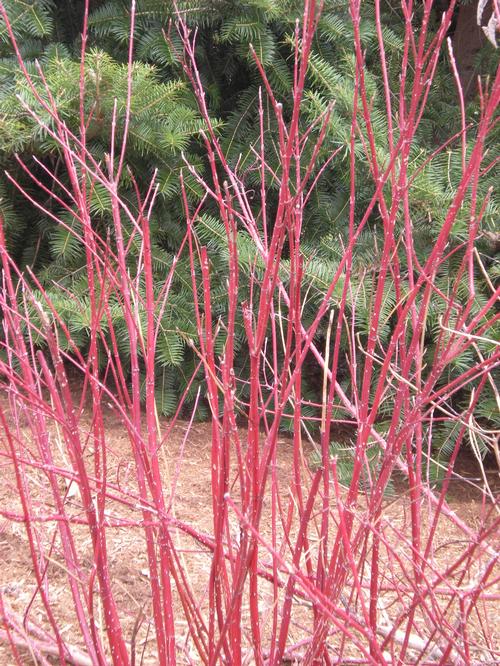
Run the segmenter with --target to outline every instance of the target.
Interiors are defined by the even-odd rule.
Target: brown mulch
[[[108,553],[117,602],[121,610],[126,637],[135,641],[137,662],[147,666],[157,663],[150,613],[148,571],[144,536],[141,529],[128,527],[108,529]],[[187,422],[177,422],[160,454],[165,485],[168,489],[179,465],[175,498],[172,508],[176,518],[207,534],[212,533],[212,498],[210,485],[211,427],[209,423],[195,423],[190,430],[180,464],[180,449],[188,427]],[[29,619],[47,628],[45,613],[36,595],[31,558],[23,524],[0,519],[0,588],[4,602],[14,612],[24,617],[27,610]],[[59,552],[59,543],[53,523],[39,525],[38,535],[48,556],[46,562],[50,596],[58,624],[66,641],[78,647],[82,646],[62,556]],[[474,530],[491,515],[491,506],[484,499],[479,478],[473,459],[465,455],[458,463],[461,476],[472,477],[469,483],[453,481],[448,497],[450,508]],[[124,489],[135,491],[134,468],[129,439],[120,420],[111,410],[107,410],[105,425],[110,480]],[[210,552],[180,532],[174,531],[173,538],[184,560],[190,583],[203,609],[208,605],[207,583],[211,560]],[[436,542],[436,560],[445,563],[465,549],[463,536],[451,522],[442,520]],[[3,454],[0,460],[0,506],[14,512],[21,510],[12,468]],[[179,663],[199,663],[188,635],[186,623],[180,602],[176,596],[175,618],[179,649]],[[283,500],[287,502],[290,472],[293,465],[292,442],[283,436],[278,442],[277,473],[283,489]],[[389,501],[383,518],[409,535],[409,499],[404,493],[398,499]],[[32,470],[29,475],[34,511],[47,512],[50,504],[40,473]],[[310,608],[299,602],[291,627],[291,640],[298,641],[307,635],[311,620]],[[91,567],[89,531],[85,525],[76,525],[73,531],[83,565]],[[272,613],[272,589],[263,583],[261,603],[263,617],[269,619]],[[8,646],[0,645],[0,665],[14,665]],[[271,520],[270,500],[266,499],[262,521],[264,533],[268,530]],[[68,499],[72,515],[79,516],[82,510],[77,494]],[[483,609],[491,619],[500,613],[499,601],[493,601]],[[132,518],[134,511],[110,504],[109,511]],[[498,490],[498,472],[488,470],[493,489]],[[311,459],[312,447],[304,442],[304,463]],[[32,664],[34,657],[23,651],[23,663]],[[90,415],[84,414],[81,423],[90,429]],[[0,451],[5,444],[0,435]],[[387,607],[392,608],[393,600],[388,600]],[[496,593],[500,599],[500,588],[497,584]],[[25,423],[22,430],[29,435]]]

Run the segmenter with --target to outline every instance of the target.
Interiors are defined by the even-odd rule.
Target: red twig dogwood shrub
[[[205,193],[196,205],[183,192],[187,232],[178,254],[189,253],[198,338],[191,342],[203,369],[211,418],[211,452],[206,474],[213,502],[198,509],[212,518],[210,534],[176,517],[172,507],[179,493],[179,472],[189,456],[189,426],[173,476],[166,477],[161,455],[176,422],[160,424],[155,405],[155,359],[160,314],[168,302],[176,260],[160,286],[154,283],[149,221],[157,193],[154,176],[147,192],[137,192],[138,214],[120,196],[120,181],[125,170],[131,94],[135,2],[131,6],[128,103],[124,119],[115,114],[107,159],[98,164],[87,149],[88,118],[84,114],[86,25],[81,52],[80,127],[75,134],[60,116],[47,87],[42,94],[25,67],[4,8],[0,7],[25,76],[38,103],[27,110],[59,147],[72,189],[51,187],[32,179],[78,220],[86,255],[90,303],[89,348],[82,353],[35,274],[21,272],[9,254],[0,226],[2,337],[1,383],[5,394],[0,406],[2,464],[12,488],[12,503],[0,508],[6,525],[22,525],[32,564],[33,596],[22,610],[13,608],[0,592],[0,636],[18,665],[29,654],[41,663],[123,665],[144,663],[269,664],[447,664],[498,663],[500,648],[492,610],[500,598],[497,533],[500,520],[494,498],[485,495],[482,513],[474,525],[465,523],[446,502],[459,449],[485,385],[499,361],[498,351],[479,356],[476,364],[448,382],[441,381],[452,360],[487,336],[499,315],[490,316],[499,296],[494,289],[478,315],[439,291],[435,278],[448,256],[450,235],[461,207],[472,200],[468,236],[459,271],[469,273],[470,300],[474,298],[474,248],[486,202],[466,198],[489,165],[484,144],[495,123],[500,91],[500,74],[481,88],[481,110],[473,152],[463,155],[462,176],[435,243],[422,264],[415,254],[409,196],[413,181],[408,169],[412,146],[452,16],[452,2],[432,40],[427,33],[432,2],[424,1],[422,26],[413,34],[411,1],[401,3],[407,22],[400,90],[391,90],[384,75],[390,153],[388,161],[379,161],[365,76],[358,1],[350,0],[356,68],[349,152],[350,167],[349,238],[312,321],[302,319],[306,287],[302,231],[304,209],[333,153],[323,165],[318,159],[333,108],[305,131],[301,119],[305,81],[321,3],[305,0],[302,21],[296,28],[291,115],[286,117],[257,55],[253,54],[263,80],[260,99],[261,141],[252,147],[261,177],[258,213],[237,167],[228,163],[211,121],[195,57],[195,38],[180,16],[177,27],[183,45],[182,62],[206,125],[204,139],[211,178],[204,178],[188,163],[186,167]],[[351,306],[353,255],[360,236],[375,210],[383,223],[384,242],[372,300],[369,334],[363,344],[356,332],[356,312]],[[141,613],[131,628],[127,604],[114,577],[108,543],[117,531],[144,544],[149,586]],[[202,245],[196,226],[207,202],[216,206],[225,231],[228,253],[226,317],[219,321],[213,313],[209,246]],[[302,372],[312,358],[322,371],[320,465],[309,466],[303,436]],[[432,488],[426,474],[433,420],[444,414],[461,429],[439,488]],[[330,442],[338,402],[356,427],[352,472],[348,485],[341,485]],[[111,472],[106,411],[109,405],[120,420],[129,445],[134,482],[124,486]],[[423,367],[428,302],[438,293],[447,303],[432,367]],[[112,201],[112,237],[102,237],[94,226],[88,200],[95,184],[105,187]],[[249,367],[247,402],[238,397],[234,342],[236,321],[242,316]],[[51,564],[57,558],[72,600],[75,622],[70,637],[61,622]],[[374,193],[366,210],[357,210],[355,143],[361,142]],[[266,98],[278,128],[279,171],[273,170],[266,156],[264,102]],[[293,413],[292,465],[278,473],[280,426]],[[397,295],[388,342],[381,342],[381,307],[389,277]],[[240,273],[237,236],[242,233],[254,244],[255,268],[249,278]],[[185,542],[201,551],[206,563],[202,592],[193,583]],[[121,307],[127,328],[128,366],[124,365],[110,310]],[[351,385],[347,393],[338,380],[342,338],[349,340]],[[469,406],[461,414],[449,409],[450,398],[470,382],[476,382]],[[390,423],[384,436],[375,428],[387,394],[391,395]],[[385,492],[395,471],[400,475],[403,496],[387,504]],[[130,265],[131,238],[123,233],[124,220],[132,224],[134,242],[141,244],[140,261]],[[375,8],[382,72],[387,72],[378,0]],[[278,184],[277,206],[269,205],[266,183],[270,174]],[[318,347],[316,331],[323,320],[329,321],[327,345]],[[407,271],[399,271],[399,245],[405,248]],[[250,298],[240,299],[240,285],[248,278]],[[376,470],[369,460],[374,445],[380,451]],[[222,331],[226,339],[221,354],[215,350]],[[151,628],[141,644],[141,624]],[[56,187],[61,185],[56,172],[48,174]],[[129,560],[129,575],[142,576]]]

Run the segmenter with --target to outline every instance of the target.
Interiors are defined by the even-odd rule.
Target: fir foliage
[[[230,163],[239,165],[239,173],[251,189],[260,183],[251,148],[259,142],[258,93],[261,80],[249,50],[252,44],[287,115],[292,77],[291,62],[295,41],[295,24],[304,3],[298,0],[179,0],[178,6],[189,25],[197,30],[196,52],[209,109]],[[179,174],[184,157],[202,172],[206,169],[200,132],[204,128],[179,62],[181,48],[170,3],[153,0],[138,0],[132,107],[127,164],[143,188],[158,168],[159,194],[152,221],[155,274],[159,284],[168,272],[184,232],[179,198]],[[53,220],[41,219],[2,175],[0,182],[0,209],[5,218],[9,244],[21,266],[31,265],[46,286],[57,284],[50,293],[83,349],[87,343],[84,256],[78,225],[66,211],[58,210],[25,177],[12,159],[15,152],[39,174],[34,157],[53,170],[60,164],[59,148],[50,135],[51,119],[36,101],[17,68],[4,27],[0,29],[0,160],[34,197],[66,223],[59,227]],[[306,208],[304,222],[305,274],[309,285],[303,299],[306,325],[338,266],[347,237],[349,184],[349,142],[354,80],[353,35],[346,1],[327,0],[313,47],[303,106],[304,128],[334,103],[334,109],[318,161],[318,169],[332,151],[341,148],[337,159],[324,172]],[[418,260],[424,261],[441,228],[461,175],[461,147],[457,141],[426,163],[436,146],[460,128],[460,115],[446,54],[442,56],[412,150],[408,173],[414,178],[409,201]],[[129,3],[125,0],[95,1],[90,18],[91,47],[86,62],[87,111],[94,110],[88,140],[95,159],[100,162],[108,149],[112,111],[116,99],[120,123],[126,98],[126,56],[129,38]],[[50,0],[4,1],[33,80],[40,84],[33,59],[38,59],[62,117],[75,132],[78,127],[79,42],[62,28],[60,8]],[[173,281],[172,293],[162,318],[158,347],[159,406],[164,413],[171,414],[188,383],[197,359],[188,342],[195,334],[189,264],[181,258]],[[354,312],[360,341],[365,340],[372,312],[383,230],[380,217],[375,211],[357,245],[348,308]],[[388,154],[388,131],[372,2],[362,3],[361,33],[366,56],[366,84],[373,110],[372,119],[379,160],[383,164]],[[201,243],[207,245],[213,266],[214,312],[224,322],[228,254],[223,227],[208,205],[195,230]],[[398,89],[402,43],[402,15],[389,4],[384,5],[383,30],[391,88]],[[484,217],[478,249],[493,282],[498,280],[498,265],[490,238],[498,219],[498,203],[490,196]],[[464,249],[459,249],[442,266],[438,281],[439,290],[465,304],[468,294],[465,275],[456,286],[456,266]],[[237,241],[242,280],[241,301],[246,295],[245,275],[259,276],[263,268],[244,229],[239,229]],[[358,221],[373,193],[373,181],[367,170],[362,141],[356,141]],[[445,300],[434,295],[427,316],[426,348],[427,360],[437,351]],[[92,184],[91,211],[107,239],[110,216],[109,195],[96,183]],[[384,295],[381,317],[384,343],[391,333],[396,296],[389,287]],[[275,150],[276,128],[266,107],[266,151],[271,167],[280,168]],[[499,426],[488,387],[476,416],[493,428]],[[466,237],[469,205],[466,199],[452,233],[457,249]],[[454,437],[445,420],[433,437],[439,452],[449,453]],[[500,176],[498,166],[481,176],[478,200],[483,201]],[[482,271],[476,270],[477,296],[470,315],[478,311],[490,292]],[[477,360],[470,353],[452,361],[446,369],[449,379]],[[474,99],[467,106],[470,152],[479,108]],[[138,204],[125,171],[120,193],[133,209]],[[185,171],[186,186],[193,201],[201,195],[197,182]],[[480,53],[480,70],[487,74],[492,64],[491,48]],[[269,220],[273,213],[275,182],[268,178]],[[317,400],[319,391],[313,376],[303,390]],[[499,146],[499,123],[489,139],[491,154]],[[113,322],[119,335],[126,330],[117,307]],[[407,270],[403,241],[398,246],[401,271]],[[471,395],[456,395],[455,408],[461,410]],[[280,271],[285,284],[290,278],[286,257]],[[403,239],[403,211],[398,212],[397,230]],[[340,380],[349,394],[349,374],[346,370]],[[194,381],[187,399],[194,399],[199,385]],[[323,346],[326,326],[318,330],[318,342]],[[342,289],[341,281],[331,303],[337,303]],[[24,109],[26,104],[38,114],[36,120]],[[237,323],[237,337],[243,338],[242,321]],[[223,350],[223,326],[216,344]],[[392,399],[389,393],[384,400],[388,410]],[[241,359],[242,377],[247,363]]]

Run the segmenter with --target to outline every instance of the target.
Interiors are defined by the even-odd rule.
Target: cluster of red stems
[[[0,638],[19,665],[27,651],[42,664],[136,665],[146,658],[130,628],[130,613],[117,598],[108,554],[110,531],[142,531],[148,561],[150,596],[145,606],[154,642],[147,641],[154,663],[304,664],[448,664],[499,663],[489,605],[498,600],[498,551],[493,547],[500,520],[485,493],[482,518],[472,529],[449,508],[446,499],[457,456],[482,390],[499,360],[498,351],[484,357],[476,347],[497,317],[485,316],[499,298],[494,289],[480,313],[471,314],[478,257],[475,245],[486,203],[475,196],[482,173],[490,167],[484,151],[500,96],[500,73],[480,90],[481,109],[472,152],[465,150],[468,132],[460,83],[451,53],[464,125],[451,140],[463,145],[462,176],[434,246],[423,265],[416,260],[409,200],[413,179],[408,173],[409,157],[454,10],[451,1],[434,36],[427,35],[432,0],[422,0],[422,24],[414,31],[411,0],[401,1],[406,31],[399,90],[390,90],[378,0],[374,3],[391,159],[382,164],[377,156],[360,33],[360,0],[350,0],[356,62],[350,146],[349,230],[341,261],[311,324],[302,323],[304,292],[301,234],[304,209],[322,173],[337,155],[317,164],[333,107],[304,132],[301,116],[305,80],[321,2],[305,0],[302,21],[297,23],[291,114],[286,120],[256,53],[252,53],[263,80],[260,101],[261,141],[253,149],[261,176],[259,215],[237,171],[228,163],[211,122],[195,57],[195,38],[179,14],[177,26],[184,50],[181,58],[206,124],[204,140],[212,177],[204,179],[187,163],[205,194],[194,210],[183,189],[187,232],[178,253],[189,253],[198,336],[192,343],[206,377],[206,395],[211,411],[211,479],[213,529],[210,535],[175,517],[178,475],[186,455],[187,434],[172,479],[165,481],[158,456],[178,418],[161,425],[155,406],[155,354],[161,316],[169,298],[176,260],[161,287],[154,283],[149,221],[158,191],[154,175],[146,193],[137,192],[141,210],[136,215],[120,197],[120,182],[126,162],[131,95],[135,2],[131,3],[128,101],[118,142],[116,112],[106,162],[98,163],[87,148],[85,72],[88,6],[84,21],[81,60],[79,132],[72,132],[61,118],[47,86],[43,95],[27,70],[2,3],[0,8],[22,71],[40,108],[51,115],[50,127],[34,108],[24,108],[59,145],[70,187],[39,163],[55,186],[48,186],[31,173],[34,183],[77,218],[85,251],[91,309],[89,353],[82,354],[41,285],[35,299],[36,275],[22,273],[9,255],[0,225],[2,344],[8,360],[0,360],[1,383],[9,402],[0,407],[2,468],[11,470],[16,508],[3,506],[0,513],[7,524],[22,523],[32,560],[35,593],[24,614],[15,613],[0,590]],[[352,289],[353,254],[362,231],[374,210],[381,217],[384,241],[371,310],[371,323],[364,349],[355,333],[353,310],[346,306]],[[212,316],[210,252],[197,237],[197,221],[208,200],[215,201],[227,235],[229,269],[225,331],[228,337],[221,357],[214,350],[220,323]],[[315,471],[303,463],[302,369],[312,354],[322,371],[321,465]],[[451,229],[468,195],[470,219],[459,275],[468,275],[470,302],[464,308],[437,289],[436,276],[447,255]],[[329,447],[334,399],[341,403],[357,427],[351,482],[341,488]],[[104,405],[111,405],[128,436],[135,472],[134,488],[124,488],[108,474],[108,444]],[[443,414],[456,420],[460,431],[440,488],[433,490],[426,477],[425,459],[430,453],[433,420]],[[266,200],[265,95],[279,128],[279,197],[272,221]],[[76,632],[67,643],[53,597],[49,563],[60,557],[74,605]],[[244,229],[266,269],[251,278],[250,300],[240,302],[237,233]],[[384,491],[395,469],[407,479],[408,531],[384,516]],[[114,250],[95,232],[88,201],[95,183],[105,186],[111,198]],[[248,404],[237,399],[233,342],[238,312],[243,316],[250,368]],[[432,367],[423,368],[424,334],[429,300],[437,295],[447,301]],[[181,533],[208,556],[204,594],[196,594],[175,533]],[[355,141],[361,140],[374,186],[373,197],[360,217],[357,202]],[[293,405],[293,466],[278,478],[277,457],[280,423]],[[389,278],[397,291],[393,329],[388,344],[380,344],[380,307]],[[109,304],[121,304],[128,332],[130,371],[123,370]],[[477,350],[477,363],[448,383],[439,382],[449,362],[469,348]],[[337,381],[342,337],[349,339],[352,384],[348,396]],[[457,544],[444,563],[436,558],[436,538],[443,522],[450,525]],[[382,437],[374,427],[386,392],[397,385],[388,433]],[[472,381],[478,383],[466,411],[455,413],[449,399]],[[135,273],[130,271],[130,241],[122,231],[127,219],[142,247]],[[369,467],[366,449],[376,441],[383,455],[377,476]],[[329,338],[324,350],[315,345],[317,327],[330,317]],[[289,250],[290,278],[286,285],[279,279],[283,247]],[[69,485],[77,485],[81,513],[68,512]],[[68,382],[68,368],[81,377],[81,396],[76,397]],[[90,538],[82,548],[75,538],[76,525],[87,525]],[[105,374],[114,379],[111,391],[97,359],[103,347],[107,356]],[[404,245],[408,271],[399,272],[397,248]],[[63,226],[63,221],[25,194],[34,206]],[[396,236],[396,218],[404,211],[403,236]],[[271,519],[262,526],[263,502],[270,506]],[[30,610],[36,597],[42,612],[35,621]],[[332,311],[332,293],[341,286],[341,300]],[[46,339],[42,350],[32,342],[33,333]],[[90,430],[83,404],[91,404]],[[64,457],[55,445],[54,424]],[[370,392],[377,366],[377,388]]]

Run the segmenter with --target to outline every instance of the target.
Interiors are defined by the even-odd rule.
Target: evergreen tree
[[[292,80],[291,59],[294,50],[295,20],[301,16],[302,0],[179,0],[178,9],[197,33],[196,52],[209,108],[231,164],[238,163],[240,176],[257,191],[260,177],[251,148],[259,145],[258,95],[261,79],[250,51],[250,43],[263,64],[286,117]],[[179,203],[179,175],[184,155],[203,172],[202,122],[179,61],[182,46],[176,34],[172,3],[153,0],[138,0],[131,127],[127,161],[139,184],[144,187],[157,167],[159,195],[152,223],[157,280],[166,275],[183,233],[183,213]],[[326,0],[313,49],[305,94],[303,120],[304,128],[335,102],[335,107],[317,163],[318,170],[334,149],[340,149],[339,157],[324,172],[307,207],[304,226],[308,291],[304,296],[306,324],[340,260],[342,243],[347,238],[349,187],[349,143],[354,83],[353,31],[346,1]],[[439,232],[461,174],[461,146],[455,142],[428,163],[428,158],[439,144],[460,128],[460,114],[447,56],[443,54],[411,154],[410,175],[416,177],[409,196],[418,258],[422,261]],[[69,320],[85,347],[85,279],[83,248],[75,236],[51,220],[37,217],[18,193],[3,179],[0,183],[1,208],[7,222],[10,243],[19,264],[33,266],[46,286],[57,282],[81,297],[79,301],[53,293],[63,318]],[[83,12],[83,2],[57,3],[50,0],[9,0],[6,5],[32,76],[37,81],[34,59],[39,58],[58,108],[71,129],[78,128],[79,22],[74,18]],[[89,135],[91,152],[99,161],[107,150],[114,99],[122,110],[126,97],[126,63],[130,23],[128,0],[91,2],[90,28],[91,46],[86,65],[87,110],[94,109]],[[18,97],[36,108],[36,102],[19,72],[12,76],[15,65],[5,30],[0,32],[0,159],[37,199],[44,195],[26,181],[12,159],[15,151],[37,172],[33,156],[56,171],[60,158],[58,146],[19,104]],[[197,360],[185,341],[195,336],[188,264],[179,262],[172,295],[163,318],[163,334],[159,343],[158,368],[162,389],[159,404],[164,413],[171,414]],[[378,212],[374,212],[357,246],[352,279],[357,328],[362,340],[367,335],[383,230]],[[361,33],[366,56],[366,81],[371,100],[375,142],[380,163],[387,159],[389,148],[373,3],[362,3]],[[220,222],[208,204],[196,228],[201,241],[210,246],[218,317],[224,317],[227,254]],[[383,5],[383,31],[391,90],[398,90],[401,58],[403,18],[396,2]],[[498,214],[498,204],[490,197],[485,213],[479,250],[492,282],[499,278],[491,240]],[[373,181],[363,158],[364,146],[359,139],[355,146],[358,156],[356,173],[358,216],[362,215],[373,193]],[[442,298],[432,300],[427,323],[427,354],[431,358],[444,306]],[[92,197],[92,212],[106,234],[111,209],[106,191],[96,185]],[[257,270],[252,245],[242,228],[237,236],[242,274]],[[452,294],[455,268],[464,250],[457,250],[443,267],[437,282],[443,294]],[[279,169],[275,124],[266,120],[266,153],[272,168]],[[387,339],[391,331],[391,315],[396,305],[394,291],[388,288],[382,313]],[[493,48],[480,49],[475,64],[479,73],[488,73],[493,65]],[[466,109],[470,125],[468,151],[473,143],[478,103],[472,95]],[[498,166],[481,177],[479,199],[498,181]],[[477,310],[484,303],[489,287],[482,272],[477,270]],[[467,233],[466,204],[453,233],[458,248]],[[133,189],[125,171],[120,193],[132,208],[137,207]],[[479,417],[491,424],[494,417],[492,393],[480,405]],[[435,439],[446,452],[454,438],[445,425]],[[271,220],[276,184],[271,178],[266,182]],[[200,196],[198,184],[187,175],[187,188],[193,200]],[[449,369],[450,377],[473,360],[465,356]],[[457,290],[458,298],[467,299],[466,277]],[[402,243],[398,259],[404,272],[406,261]],[[498,145],[498,128],[490,138],[491,149]],[[286,283],[289,267],[285,257],[281,275]],[[317,397],[313,379],[305,394]],[[434,20],[438,26],[441,3],[436,3]],[[349,393],[349,374],[345,372],[344,387]],[[403,212],[396,223],[403,234]],[[466,404],[470,396],[463,394],[458,399]],[[49,127],[52,121],[37,110]],[[413,20],[418,24],[418,6]]]

